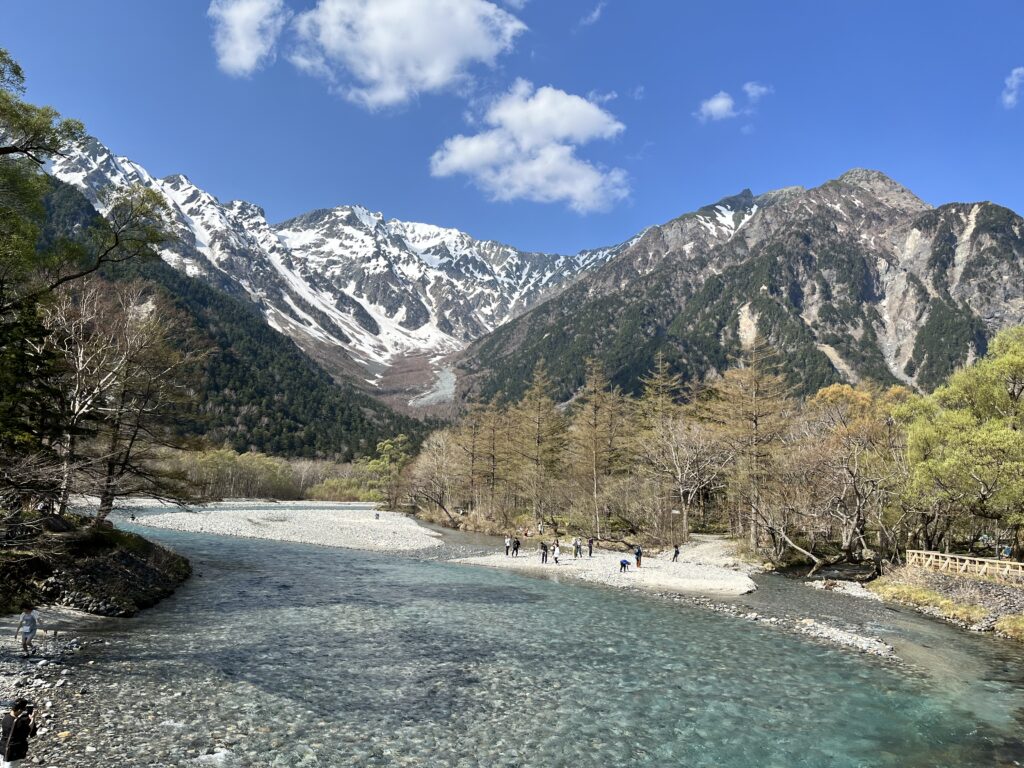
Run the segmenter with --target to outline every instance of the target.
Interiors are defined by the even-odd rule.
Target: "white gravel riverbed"
[[[406,552],[441,546],[441,536],[402,514],[376,509],[366,504],[293,502],[233,501],[218,503],[186,511],[172,505],[148,501],[129,505],[112,513],[112,519],[118,523],[132,522],[137,525],[191,532],[295,542],[382,552]]]
[[[570,578],[617,587],[665,593],[673,592],[713,596],[742,595],[756,590],[756,585],[748,574],[757,569],[741,562],[728,550],[730,544],[715,537],[702,537],[682,547],[679,562],[672,562],[672,551],[645,555],[640,568],[636,568],[634,556],[620,552],[596,549],[590,558],[584,545],[582,558],[573,559],[571,543],[564,544],[557,565],[550,553],[547,564],[541,563],[538,542],[530,541],[517,557],[506,556],[503,551],[488,555],[460,558],[457,562],[536,574]],[[629,560],[628,570],[620,573],[620,562],[623,558]]]

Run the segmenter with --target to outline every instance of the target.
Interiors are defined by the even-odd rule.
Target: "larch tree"
[[[734,457],[732,483],[747,512],[745,526],[751,548],[756,550],[760,543],[762,528],[772,525],[772,510],[766,502],[764,488],[772,480],[773,468],[796,407],[790,396],[792,390],[778,370],[778,353],[767,340],[758,334],[736,359],[735,364],[710,386],[709,394],[701,399],[700,418],[716,426]]]
[[[569,449],[582,490],[589,498],[589,510],[593,525],[593,535],[600,539],[602,535],[602,519],[607,516],[607,487],[615,473],[621,469],[625,452],[628,432],[628,407],[620,390],[612,387],[600,364],[593,360],[588,362],[585,383],[577,396],[569,436],[570,444]]]
[[[511,443],[520,484],[519,493],[528,501],[535,523],[545,522],[557,525],[557,521],[547,514],[552,507],[556,481],[563,465],[566,442],[566,421],[550,395],[552,383],[541,365],[534,372],[531,385],[512,412]]]

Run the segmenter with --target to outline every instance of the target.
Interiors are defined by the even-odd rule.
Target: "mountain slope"
[[[302,353],[291,340],[272,330],[256,307],[243,297],[230,295],[202,280],[157,259],[108,265],[103,275],[110,279],[143,279],[165,294],[189,319],[210,352],[198,390],[196,410],[181,416],[181,434],[202,436],[213,445],[228,445],[239,451],[252,449],[283,456],[328,457],[346,460],[372,454],[378,441],[405,432],[416,444],[426,434],[429,424],[401,415],[346,382],[337,382]],[[48,217],[55,234],[69,235],[80,230],[99,214],[78,190],[56,181],[47,201]]]
[[[518,397],[535,366],[542,361],[566,398],[581,384],[587,357],[601,359],[617,385],[634,392],[658,353],[687,378],[700,378],[724,367],[741,346],[741,336],[758,329],[785,351],[785,364],[793,382],[807,392],[834,381],[867,379],[930,389],[951,371],[984,351],[986,339],[999,327],[1024,322],[1024,219],[992,203],[952,204],[932,208],[882,173],[857,169],[814,189],[790,188],[754,197],[748,191],[648,230],[609,260],[562,292],[470,346],[457,362],[464,397]]]

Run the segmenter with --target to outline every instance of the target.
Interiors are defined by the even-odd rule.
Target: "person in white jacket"
[[[37,630],[42,629],[39,625],[39,617],[32,604],[25,604],[15,632],[15,639],[21,638],[23,653],[26,658],[30,656],[34,653],[34,649],[33,640],[36,634]]]

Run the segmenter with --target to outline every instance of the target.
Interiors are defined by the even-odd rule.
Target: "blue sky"
[[[988,199],[1024,212],[1024,93],[1016,105],[1015,86],[1024,87],[1024,6],[1018,2],[698,2],[640,0],[217,0],[43,0],[6,5],[0,41],[26,69],[29,98],[83,120],[91,134],[160,175],[181,172],[223,200],[243,198],[262,205],[273,222],[311,209],[355,202],[392,217],[451,226],[525,248],[567,252],[619,242],[644,228],[748,187],[757,192],[794,184],[813,186],[858,165],[881,169],[932,203]]]

